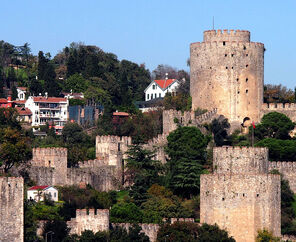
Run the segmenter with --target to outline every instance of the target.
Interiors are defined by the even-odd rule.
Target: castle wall
[[[122,163],[122,159],[125,159],[125,153],[128,149],[128,146],[132,144],[131,137],[127,137],[125,136],[121,137],[117,136],[112,136],[108,135],[110,136],[97,136],[96,139],[96,156],[98,160],[99,158],[108,160],[108,165],[111,165],[120,167],[122,166],[121,161]]]
[[[238,242],[255,241],[256,236],[259,229],[266,228],[276,236],[281,236],[280,225],[281,218],[280,205],[281,200],[280,193],[280,175],[250,175],[236,174],[234,175],[212,174],[210,175],[201,175],[201,182],[200,219],[201,223],[213,224],[217,223],[222,229],[226,229]]]
[[[67,173],[67,149],[65,148],[58,148],[54,147],[56,148],[34,148],[32,152],[33,153],[33,157],[31,161],[31,166],[34,167],[43,167],[54,168],[53,176],[52,185],[62,185],[66,183]]]
[[[247,117],[256,122],[260,121],[260,111],[263,101],[263,86],[264,64],[264,45],[261,43],[250,42],[250,33],[247,31],[218,32],[214,31],[204,31],[204,41],[190,44],[190,91],[192,99],[192,109],[200,108],[210,110],[214,108],[218,108],[218,113],[223,114],[231,122],[237,122],[242,123],[243,119]]]
[[[296,103],[264,103],[262,106],[261,114],[261,118],[260,119],[266,114],[272,112],[277,112],[285,114],[287,116],[294,122],[296,121]]]
[[[0,241],[20,242],[24,240],[24,188],[23,178],[7,177],[0,177]]]
[[[288,180],[291,189],[295,194],[296,192],[296,175],[295,177],[296,171],[296,162],[286,162],[283,161],[279,162],[270,162],[269,165],[269,171],[271,171],[275,169],[277,170],[283,175],[284,179]]]
[[[251,149],[247,147],[239,147],[225,146],[222,148],[213,148],[213,161],[214,173],[223,174],[268,174],[268,167],[269,163],[268,158],[268,149],[259,147],[253,148]]]
[[[165,134],[161,134],[151,140],[147,141],[149,142],[142,147],[144,148],[152,151],[153,150],[155,151],[155,155],[154,159],[157,160],[161,161],[162,164],[164,164],[166,163],[166,159],[167,157],[165,153],[164,148],[166,146],[167,142],[167,135]]]
[[[81,233],[85,230],[90,230],[94,232],[95,233],[101,231],[109,231],[109,210],[107,209],[89,209],[88,213],[86,209],[77,209],[76,212],[76,217],[67,222],[67,225],[70,229],[70,234],[76,234],[81,235]]]
[[[265,228],[272,232],[276,236],[280,236],[281,218],[281,205],[280,176],[276,175],[268,174],[269,170],[268,151],[266,148],[240,147],[215,147],[213,151],[213,166],[214,174],[201,175],[200,198],[200,219],[201,223],[213,224],[217,223],[222,229],[226,229],[238,242],[243,241],[254,241],[259,229]]]

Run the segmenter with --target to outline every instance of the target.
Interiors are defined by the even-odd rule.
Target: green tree
[[[36,233],[37,227],[37,222],[33,215],[33,209],[32,209],[35,204],[35,202],[30,200],[25,200],[24,205],[24,240],[27,241],[38,241]]]
[[[257,139],[261,140],[265,138],[287,139],[290,139],[289,132],[294,129],[295,124],[285,115],[281,113],[275,112],[271,112],[269,113],[264,115],[262,119],[260,124],[258,124],[254,130],[254,135],[255,135]]]
[[[43,237],[45,238],[47,233],[47,241],[58,242],[60,242],[67,238],[70,229],[67,226],[66,222],[62,220],[50,220],[52,221],[48,221],[45,225],[43,233]],[[50,237],[50,241],[49,239]]]
[[[214,139],[216,146],[230,145],[229,144],[228,138],[229,139],[227,131],[230,127],[230,125],[228,121],[225,117],[221,115],[218,119],[214,119],[211,124],[212,134],[213,132]]]
[[[32,158],[32,149],[30,144],[30,140],[29,138],[24,136],[19,130],[10,128],[11,127],[6,127],[8,128],[1,129],[0,132],[0,166],[3,166],[4,168],[5,173],[7,173],[14,165],[18,165],[22,163],[26,163],[28,161]]]
[[[280,238],[274,237],[272,233],[265,229],[261,230],[260,231],[259,229],[258,234],[256,238],[256,242],[280,242]]]
[[[202,224],[201,226],[195,223],[181,222],[177,222],[172,224],[163,224],[160,228],[157,235],[157,241],[162,242],[220,242],[236,242],[232,237],[229,237],[228,233],[224,230],[219,229],[218,225],[214,225]]]
[[[167,175],[168,183],[171,189],[177,194],[181,195],[185,197],[189,197],[192,195],[199,194],[200,180],[200,174],[204,173],[203,165],[205,164],[206,160],[206,149],[207,145],[211,138],[203,135],[198,128],[192,127],[178,127],[175,131],[171,132],[167,138],[168,142],[166,149],[166,151],[169,157],[168,163],[168,170]]]
[[[15,85],[13,85],[12,88],[12,97],[11,95],[12,100],[16,100],[18,97],[17,89]]]
[[[83,92],[87,89],[87,85],[86,81],[83,77],[83,76],[77,73],[75,73],[66,79],[65,84],[65,90],[70,91],[72,90],[74,92]]]
[[[139,205],[144,202],[147,198],[147,191],[150,186],[155,183],[159,183],[160,179],[159,175],[162,170],[162,166],[159,160],[154,160],[155,154],[154,152],[144,149],[140,144],[136,144],[129,147],[127,154],[128,158],[127,159],[127,175],[129,179],[130,177],[130,182],[133,182],[133,186],[131,188],[130,194],[133,199],[137,205]]]
[[[116,204],[111,208],[110,213],[110,221],[113,223],[141,223],[143,215],[141,210],[135,204],[131,202],[121,202]]]

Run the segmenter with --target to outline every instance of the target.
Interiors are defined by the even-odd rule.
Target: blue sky
[[[212,18],[215,17],[215,29],[243,29],[251,31],[251,39],[255,42],[261,42],[265,44],[265,83],[282,84],[292,88],[296,86],[296,80],[294,76],[296,47],[295,41],[296,33],[296,17],[295,13],[296,1],[292,0],[286,1],[266,0],[262,1],[216,0],[206,1],[192,0],[73,0],[16,0],[12,1],[2,0],[0,8],[0,38],[15,45],[21,45],[26,42],[30,43],[33,53],[37,54],[39,50],[50,52],[52,56],[75,40],[98,46],[107,52],[111,52],[117,55],[119,59],[126,59],[139,63],[145,63],[147,68],[154,70],[158,64],[167,64],[180,69],[188,69],[185,62],[189,56],[189,44],[193,42],[202,41],[203,31],[212,28]]]

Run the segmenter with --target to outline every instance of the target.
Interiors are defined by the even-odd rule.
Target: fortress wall
[[[81,233],[85,230],[90,230],[94,233],[101,231],[109,231],[109,210],[107,209],[89,209],[89,212],[85,209],[77,209],[76,212],[76,217],[67,222],[67,224],[70,229],[70,234],[76,234],[81,235]]]
[[[23,178],[9,177],[0,177],[0,241],[4,241],[19,242],[24,241],[24,185]]]
[[[294,122],[296,121],[296,103],[263,103],[261,112],[261,116],[260,120],[265,114],[272,112],[277,112],[285,114],[287,116]]]
[[[287,162],[281,161],[279,162],[270,162],[269,165],[269,171],[276,170],[277,170],[283,175],[284,179],[288,180],[289,182],[290,187],[293,192],[296,193],[296,162]]]
[[[222,229],[226,229],[238,242],[245,241],[254,241],[258,230],[266,228],[276,236],[281,236],[280,225],[280,176],[278,175],[249,175],[237,174],[233,175],[211,174],[211,175],[201,175],[201,192],[200,211],[201,209],[200,219],[201,223],[213,224],[217,223]]]
[[[221,147],[214,147],[213,152],[213,163],[214,173],[221,174],[268,174],[268,167],[269,163],[268,158],[268,149],[259,147],[253,148],[255,147],[238,147],[225,146]]]

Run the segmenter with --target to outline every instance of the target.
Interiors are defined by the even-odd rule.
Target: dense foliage
[[[169,157],[168,163],[168,173],[167,177],[169,186],[175,193],[184,197],[188,197],[199,194],[200,174],[204,173],[204,168],[203,166],[206,162],[206,149],[207,145],[210,140],[210,137],[204,136],[198,128],[192,127],[178,127],[175,131],[171,132],[167,138],[168,142],[167,146],[166,151]]]
[[[177,222],[172,224],[165,224],[161,226],[158,232],[157,241],[162,242],[236,242],[232,237],[231,238],[225,230],[221,230],[217,225],[212,225],[204,224],[200,225],[193,223],[181,222]]]

